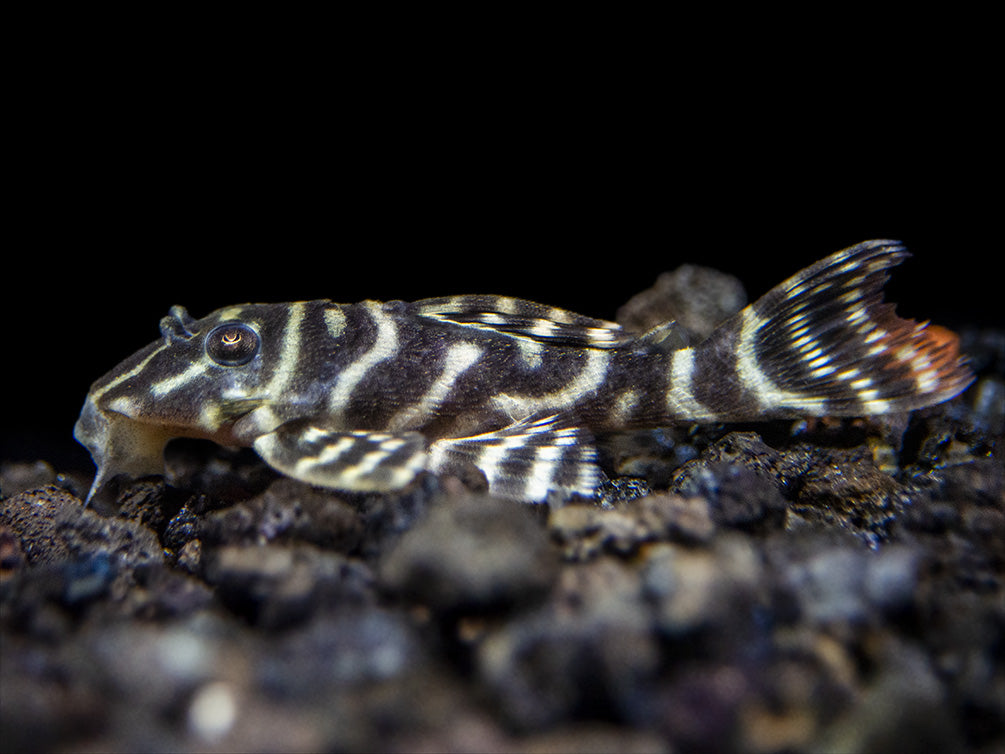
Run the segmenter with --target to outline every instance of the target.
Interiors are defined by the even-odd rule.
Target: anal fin
[[[302,421],[293,421],[282,425],[275,430],[256,439],[253,444],[255,451],[272,467],[286,475],[310,484],[342,490],[364,492],[387,492],[400,489],[410,483],[427,465],[425,438],[417,432],[394,433],[359,431],[334,431]]]
[[[466,462],[474,464],[485,474],[491,494],[531,503],[544,503],[553,493],[566,498],[572,495],[592,496],[601,479],[592,436],[583,428],[562,420],[558,415],[522,420],[496,431],[469,437],[440,439],[430,446],[430,469],[438,473],[446,473]]]

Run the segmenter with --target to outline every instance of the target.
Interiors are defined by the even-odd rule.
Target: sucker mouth
[[[111,479],[121,474],[136,478],[143,475],[163,473],[163,449],[171,434],[154,425],[144,424],[118,412],[100,410],[89,397],[74,428],[74,436],[89,451],[96,466],[96,474],[85,503],[89,502]]]

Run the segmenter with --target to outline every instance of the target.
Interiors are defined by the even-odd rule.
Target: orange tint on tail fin
[[[975,379],[959,352],[959,338],[947,329],[897,317],[892,304],[883,302],[883,287],[892,269],[909,255],[897,241],[878,240],[865,242],[836,253],[794,275],[746,308],[701,348],[710,354],[700,373],[708,375],[705,403],[727,418],[737,417],[819,415],[854,416],[903,412],[934,405],[957,395]],[[730,361],[735,361],[736,380],[729,378]]]

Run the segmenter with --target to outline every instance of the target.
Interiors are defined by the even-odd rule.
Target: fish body
[[[609,432],[687,422],[740,421],[803,416],[854,416],[908,411],[948,400],[973,381],[950,332],[897,318],[881,294],[890,269],[908,254],[896,241],[869,241],[839,252],[796,274],[726,321],[704,343],[683,347],[671,322],[637,336],[614,323],[523,300],[493,296],[465,296],[406,302],[339,304],[326,300],[230,306],[196,320],[179,306],[160,322],[162,336],[93,383],[75,428],[75,437],[90,450],[98,468],[89,498],[115,476],[162,473],[164,445],[173,437],[204,437],[224,445],[252,447],[271,466],[289,476],[320,486],[353,491],[387,491],[405,487],[423,470],[445,474],[471,463],[483,472],[493,493],[529,502],[543,502],[553,495],[590,495],[601,480],[592,438]]]

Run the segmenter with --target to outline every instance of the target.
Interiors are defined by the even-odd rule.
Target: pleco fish
[[[636,337],[617,324],[518,299],[478,295],[405,302],[337,304],[327,300],[230,306],[197,320],[177,306],[160,323],[162,338],[133,355],[93,384],[74,430],[77,440],[88,448],[98,467],[88,500],[115,476],[163,473],[163,447],[173,437],[207,438],[227,446],[249,446],[279,472],[314,485],[352,491],[388,491],[403,488],[424,470],[443,474],[472,463],[484,473],[493,494],[538,503],[552,496],[591,495],[601,480],[592,438],[603,433],[683,422],[721,422],[809,416],[854,416],[904,412],[942,402],[960,393],[974,378],[959,355],[956,336],[944,329],[899,319],[881,297],[888,270],[908,256],[899,242],[874,240],[838,252],[795,275],[728,320],[700,345],[682,348],[670,322]]]

